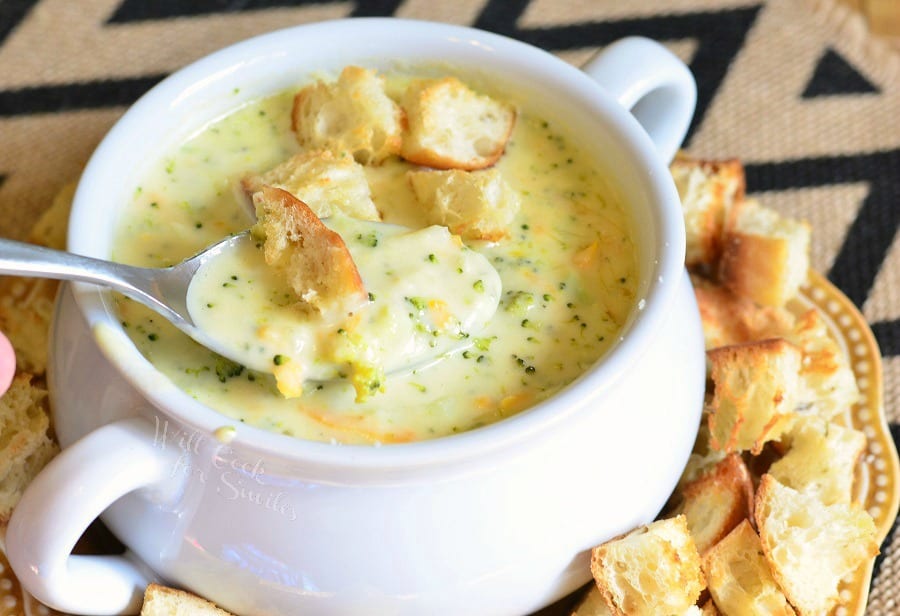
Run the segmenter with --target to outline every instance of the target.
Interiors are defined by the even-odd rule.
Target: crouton
[[[799,491],[816,497],[827,506],[836,503],[850,504],[852,498],[852,489],[856,465],[867,444],[866,436],[861,431],[829,423],[816,415],[799,417],[788,434],[790,445],[786,454],[770,466],[768,472],[782,484]]]
[[[265,236],[264,251],[266,263],[280,271],[303,303],[323,313],[344,317],[366,302],[368,297],[357,268],[341,236],[327,228],[305,203],[284,190],[266,186],[252,196],[259,220],[255,232]]]
[[[800,614],[818,614],[828,611],[839,603],[839,582],[879,553],[874,522],[868,513],[842,503],[825,505],[815,496],[801,493],[778,482],[772,475],[767,474],[762,477],[756,496],[755,515],[763,552],[775,579],[790,602]]]
[[[681,489],[682,502],[676,511],[686,517],[688,528],[698,551],[702,555],[725,536],[741,521],[752,516],[753,486],[750,474],[739,454],[730,454],[711,469]]]
[[[712,599],[707,599],[700,607],[700,616],[719,616],[720,613]]]
[[[773,577],[763,553],[759,538],[746,518],[704,555],[702,566],[712,598],[720,610],[730,616],[787,616],[795,614]]]
[[[231,614],[219,608],[214,604],[191,593],[157,584],[149,584],[146,589],[140,616],[231,616]]]
[[[60,250],[65,249],[69,214],[77,185],[77,181],[71,181],[61,187],[59,191],[55,196],[49,208],[42,213],[40,217],[31,228],[28,237],[29,242]]]
[[[809,268],[809,257],[811,230],[807,223],[780,216],[777,212],[749,200],[737,204],[729,214],[725,227],[722,255],[719,264],[719,278],[723,285],[737,295],[748,298],[760,304],[770,306],[782,306],[797,295],[800,286],[806,281]]]
[[[514,106],[475,92],[454,76],[438,79],[421,79],[413,81],[404,92],[401,103],[406,115],[407,129],[403,134],[401,156],[408,161],[432,168],[474,170],[491,166],[502,156],[515,123],[516,113]]]
[[[37,474],[59,450],[49,433],[50,428],[49,411],[47,405],[47,391],[41,386],[33,382],[33,376],[21,372],[14,379],[9,389],[0,399],[0,496],[0,524],[6,524],[14,508],[20,499],[26,487]]]
[[[805,410],[809,410],[826,419],[848,410],[859,399],[859,391],[856,379],[845,355],[830,333],[819,311],[815,309],[810,309],[799,317],[793,330],[786,337],[803,350],[803,359],[800,374],[802,387],[799,405]]]
[[[686,517],[682,516],[658,520],[599,546],[592,551],[591,570],[598,587],[613,615],[635,616],[665,614],[681,614],[693,608],[705,586],[700,566],[700,558],[687,527]]]
[[[243,189],[251,196],[265,185],[283,189],[305,203],[320,218],[326,218],[338,212],[354,218],[378,221],[382,218],[373,202],[364,167],[358,163],[348,154],[335,154],[327,150],[316,150],[297,154],[262,175],[246,177],[242,181]]]
[[[372,70],[354,66],[348,66],[343,69],[336,82],[326,83],[319,81],[301,89],[295,97],[292,112],[292,128],[301,147],[305,149],[327,149],[336,154],[348,153],[360,164],[378,164],[390,156],[399,153],[402,136],[402,110],[385,92],[384,78]]]
[[[36,278],[0,277],[0,328],[7,336],[15,350],[18,369],[38,376],[42,375],[46,372],[49,347],[49,331],[54,309],[55,298],[60,284],[56,280]]]
[[[684,486],[700,477],[701,475],[714,467],[728,455],[725,451],[712,448],[709,426],[708,409],[712,399],[708,394],[706,400],[692,451],[680,478],[676,489],[679,495]]]
[[[511,223],[519,208],[518,197],[495,168],[481,171],[468,172],[459,170],[439,171],[410,171],[407,175],[419,203],[425,212],[428,223],[447,226],[451,232],[464,238],[497,241],[509,235]]]
[[[785,336],[794,326],[794,317],[789,311],[780,307],[761,306],[746,298],[738,297],[727,289],[709,280],[692,275],[693,287],[699,310],[707,349]]]
[[[592,584],[588,590],[580,600],[572,612],[571,616],[610,616],[611,612],[607,606],[606,602],[596,584]]]
[[[721,254],[723,229],[726,214],[734,203],[743,199],[745,191],[745,178],[742,164],[738,160],[708,161],[679,156],[671,163],[670,168],[682,205],[685,223],[687,240],[685,261],[689,267],[714,264]]]
[[[762,341],[717,348],[707,352],[711,367],[711,378],[714,384],[714,393],[709,415],[709,424],[712,447],[729,452],[751,451],[755,456],[760,453],[765,442],[776,439],[789,427],[793,418],[799,383],[801,350],[783,339],[770,339]]]

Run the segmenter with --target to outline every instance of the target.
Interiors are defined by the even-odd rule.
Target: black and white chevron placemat
[[[811,222],[814,229],[813,265],[849,296],[870,322],[884,357],[886,410],[895,440],[900,439],[900,242],[896,236],[900,214],[900,55],[865,33],[863,24],[830,0],[455,0],[448,2],[428,0],[193,0],[0,0],[0,236],[21,237],[63,184],[75,179],[94,147],[128,104],[170,72],[216,49],[249,36],[293,24],[347,16],[393,16],[429,19],[477,26],[532,43],[577,64],[611,41],[626,35],[643,35],[662,41],[691,66],[699,85],[698,109],[685,147],[693,154],[710,158],[737,157],[747,163],[748,189],[764,203]],[[869,609],[871,614],[894,614],[900,597],[900,533],[890,533],[877,563]]]

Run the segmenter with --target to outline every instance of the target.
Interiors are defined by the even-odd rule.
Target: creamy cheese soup
[[[369,302],[354,312],[352,318],[334,320],[315,313],[298,311],[297,298],[289,284],[264,262],[262,242],[248,236],[237,248],[209,261],[196,274],[188,291],[188,307],[195,324],[229,349],[229,357],[242,359],[247,367],[274,373],[283,395],[304,390],[303,380],[321,381],[347,378],[357,385],[357,399],[384,389],[384,375],[421,367],[458,347],[473,345],[474,337],[486,327],[496,310],[501,294],[501,279],[484,255],[469,249],[443,225],[417,229],[335,215],[324,222],[343,238],[364,282]]]
[[[142,353],[180,388],[234,421],[306,439],[346,443],[392,443],[428,439],[461,432],[502,420],[551,396],[583,373],[613,345],[637,300],[638,276],[632,221],[596,165],[565,127],[550,123],[524,101],[516,101],[519,112],[511,140],[497,166],[507,183],[517,192],[521,206],[506,238],[498,242],[470,241],[466,244],[499,274],[499,306],[464,345],[439,349],[438,361],[410,371],[388,374],[378,391],[360,401],[352,383],[339,378],[311,382],[300,397],[286,398],[279,393],[273,376],[229,361],[198,345],[153,312],[126,298],[116,298],[123,325]],[[243,175],[266,171],[299,151],[290,127],[291,91],[246,105],[204,128],[145,170],[119,223],[113,258],[126,263],[156,267],[171,265],[227,235],[248,228],[253,222],[237,185]],[[390,159],[378,167],[365,167],[373,198],[385,221],[418,230],[427,226],[405,175],[413,166],[399,159]],[[226,319],[239,323],[244,310],[260,310],[250,287],[244,287],[242,300],[210,294],[207,302],[230,310]],[[428,277],[431,253],[420,246],[407,251],[399,264],[411,275]],[[425,316],[427,308],[417,302],[433,291],[397,290],[405,299],[385,310],[403,309],[402,318]],[[354,253],[367,290],[374,286],[364,253]],[[402,364],[386,334],[383,352],[389,368]],[[353,252],[356,235],[334,224]],[[341,334],[317,332],[309,336],[324,339]]]

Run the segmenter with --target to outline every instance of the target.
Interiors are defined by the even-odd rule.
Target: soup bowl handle
[[[50,463],[29,486],[11,517],[6,538],[7,558],[25,587],[40,601],[59,611],[86,614],[108,614],[135,613],[140,610],[143,593],[147,584],[157,578],[127,552],[120,556],[96,556],[71,554],[76,542],[95,518],[120,497],[132,491],[164,485],[171,476],[171,463],[166,452],[154,446],[153,432],[149,422],[141,418],[131,418],[117,421],[97,429],[66,449]]]
[[[583,66],[582,70],[595,80],[637,119],[652,140],[661,159],[666,163],[672,160],[686,136],[696,105],[697,88],[693,75],[684,63],[661,44],[643,37],[629,37],[620,40],[603,49]]]

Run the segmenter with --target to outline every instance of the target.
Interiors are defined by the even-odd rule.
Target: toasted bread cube
[[[811,230],[807,223],[784,217],[773,210],[761,206],[754,201],[747,200],[738,204],[730,212],[726,223],[722,255],[719,264],[719,278],[725,286],[738,296],[746,297],[760,304],[770,306],[783,306],[798,293],[799,288],[806,280],[809,268],[809,257]]]
[[[417,200],[425,211],[428,223],[447,226],[451,232],[464,238],[497,241],[509,235],[511,223],[519,208],[518,197],[495,168],[471,172],[457,170],[439,171],[411,171],[407,174]]]
[[[751,475],[739,454],[730,454],[711,469],[685,486],[681,491],[682,502],[677,511],[686,517],[689,530],[699,553],[702,555],[725,536],[741,521],[752,516],[753,494],[753,485]]]
[[[713,265],[720,256],[724,223],[727,213],[735,202],[744,199],[745,179],[743,166],[738,160],[708,161],[679,156],[671,163],[670,170],[680,197],[684,216],[687,240],[685,261],[687,266]]]
[[[231,616],[231,614],[219,608],[214,604],[191,593],[157,584],[151,583],[145,590],[144,600],[141,611],[139,616]]]
[[[612,614],[606,603],[604,598],[596,584],[592,584],[588,590],[579,601],[572,613],[571,616],[609,616]]]
[[[59,282],[55,280],[38,278],[0,277],[0,328],[8,338],[15,350],[18,369],[39,376],[46,372],[49,347],[49,332],[54,310],[54,303],[59,286]]]
[[[700,566],[700,558],[687,527],[686,517],[682,515],[673,518],[658,520],[599,546],[592,551],[591,570],[596,583],[613,615],[646,616],[661,614],[683,614],[694,607],[705,585]]]
[[[58,447],[50,437],[49,432],[50,424],[46,389],[32,382],[33,376],[20,372],[13,380],[8,390],[0,399],[0,496],[0,524],[5,524],[29,483],[58,451]]]
[[[305,203],[284,190],[266,186],[252,196],[259,217],[256,230],[264,235],[264,252],[266,263],[280,271],[303,302],[323,313],[347,314],[366,302],[368,297],[357,268],[342,238],[323,224]]]
[[[679,496],[685,486],[713,468],[728,455],[726,452],[712,447],[709,427],[708,408],[711,401],[711,396],[707,395],[706,400],[692,451],[680,478],[676,490]]]
[[[438,169],[454,169],[471,170],[480,169],[493,165],[503,153],[515,123],[516,113],[514,106],[475,92],[454,76],[437,79],[422,79],[413,81],[404,92],[401,103],[406,115],[407,129],[403,135],[401,156],[411,162]]]
[[[836,425],[813,415],[798,418],[788,435],[791,444],[786,454],[771,465],[768,472],[782,484],[806,494],[814,496],[827,505],[838,503],[850,504],[852,497],[852,489],[856,465],[866,447],[867,441],[865,434],[857,430]]]
[[[847,411],[859,399],[859,391],[856,379],[845,355],[829,332],[821,313],[815,309],[810,309],[799,317],[793,330],[787,337],[803,350],[803,360],[800,374],[802,386],[800,404],[802,408],[811,410],[825,419],[829,419],[840,413]]]
[[[785,336],[791,332],[794,325],[794,317],[789,311],[780,307],[761,306],[746,298],[738,297],[722,286],[703,278],[692,276],[692,283],[700,314],[707,349]]]
[[[68,227],[68,221],[75,192],[78,183],[74,180],[62,186],[54,198],[49,208],[42,213],[29,232],[28,241],[40,245],[59,250],[64,250],[66,246],[66,238]]]
[[[782,338],[717,348],[707,352],[711,367],[711,377],[715,387],[709,417],[712,448],[731,452],[750,451],[755,455],[760,453],[765,442],[776,439],[789,427],[793,418],[799,383],[799,374],[802,355],[800,349]]]
[[[828,611],[839,603],[839,582],[879,553],[875,524],[867,512],[841,503],[826,506],[815,496],[801,493],[778,482],[773,476],[767,474],[762,477],[756,496],[755,515],[763,552],[775,579],[790,602],[800,614],[818,614]]]
[[[763,553],[759,538],[746,518],[704,555],[702,565],[712,599],[722,612],[731,616],[787,616],[795,614],[773,577]]]
[[[377,221],[382,219],[373,201],[364,167],[347,154],[335,154],[327,150],[316,150],[297,154],[262,175],[246,177],[242,182],[243,189],[250,195],[267,185],[285,190],[306,204],[320,218],[326,218],[338,212],[354,218]]]
[[[700,616],[720,616],[720,613],[712,599],[707,599],[700,607]]]
[[[346,66],[335,83],[316,82],[301,89],[295,97],[292,112],[292,128],[296,135],[298,143],[305,149],[327,149],[336,154],[348,153],[360,164],[378,164],[388,157],[399,153],[402,137],[402,112],[398,105],[386,94],[384,78],[372,70],[354,66]]]

